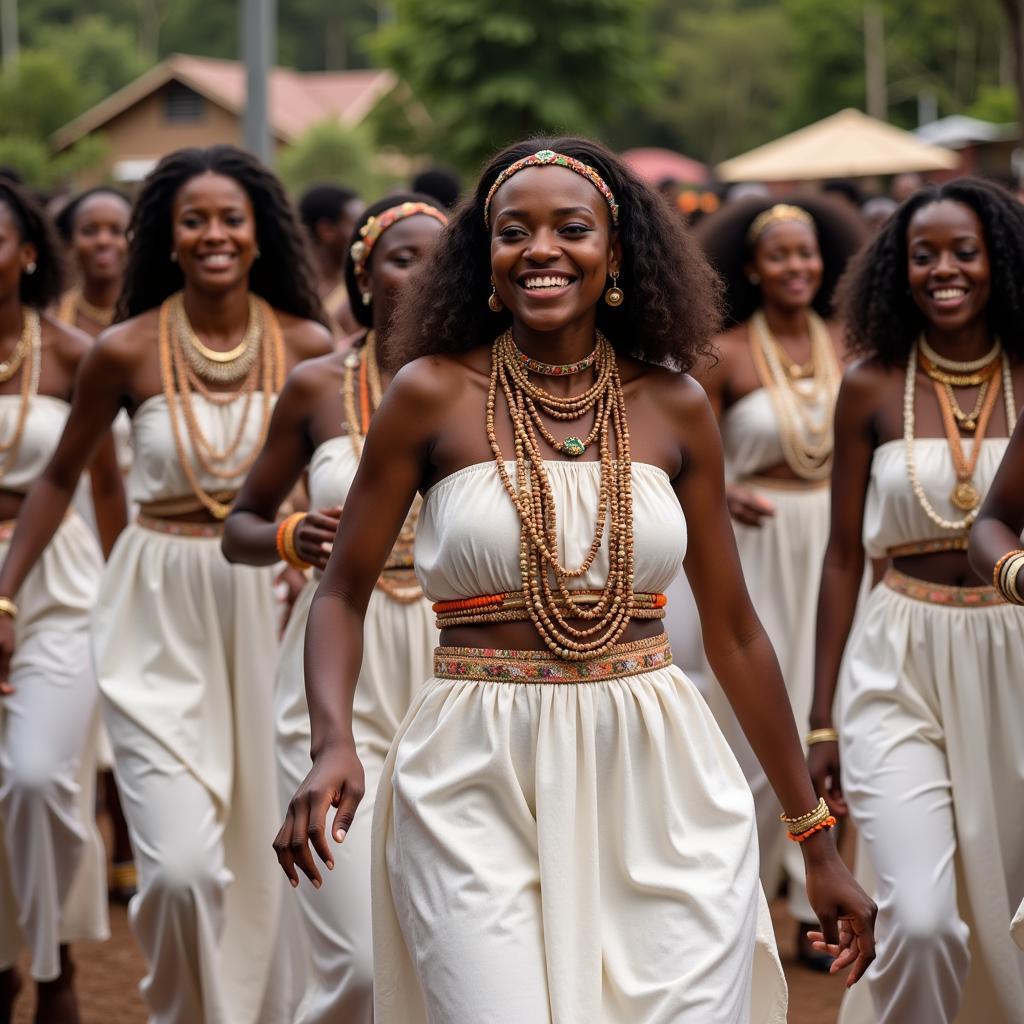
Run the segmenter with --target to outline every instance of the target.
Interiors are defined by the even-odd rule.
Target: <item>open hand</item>
[[[735,521],[745,525],[757,528],[761,527],[763,519],[773,517],[776,509],[772,503],[756,494],[752,491],[739,485],[730,484],[726,488],[726,500],[728,509],[731,516]]]

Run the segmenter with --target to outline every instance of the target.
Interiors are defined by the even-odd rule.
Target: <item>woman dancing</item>
[[[447,218],[436,201],[421,195],[397,194],[370,206],[357,224],[346,273],[352,308],[364,328],[350,351],[306,362],[291,375],[277,403],[264,449],[247,478],[225,528],[223,550],[229,561],[268,566],[281,558],[298,567],[316,569],[294,607],[283,639],[275,691],[278,779],[284,807],[310,767],[310,725],[305,693],[302,649],[308,611],[333,542],[340,512],[357,469],[368,421],[391,377],[380,365],[387,362],[388,328],[409,273],[429,254]],[[353,735],[367,781],[368,814],[387,750],[418,688],[431,675],[431,655],[438,638],[429,606],[411,571],[415,516],[411,514],[372,595],[367,611],[364,655],[353,710]],[[297,893],[312,961],[297,1024],[373,1024],[370,882],[370,829],[357,830],[337,854],[335,868],[317,892],[304,888]],[[311,512],[297,513],[277,524],[278,509],[308,465]]]
[[[715,341],[716,357],[698,374],[720,423],[727,475],[727,500],[743,570],[753,605],[779,658],[794,716],[802,724],[809,714],[813,683],[814,625],[821,565],[828,534],[833,411],[844,359],[839,326],[830,318],[835,284],[866,234],[861,221],[847,209],[825,199],[809,198],[796,205],[759,199],[734,204],[706,221],[699,236],[706,252],[725,280],[727,309],[733,326]],[[798,956],[805,965],[827,971],[831,959],[814,951],[806,934],[816,918],[807,900],[801,855],[778,830],[779,804],[720,687],[711,687],[708,699],[752,789],[757,817],[762,885],[773,896],[786,874],[790,915],[798,922]]]
[[[113,744],[117,777],[138,862],[140,889],[129,916],[149,969],[142,987],[154,1022],[255,1022],[274,985],[268,978],[281,893],[262,858],[254,854],[266,830],[266,794],[274,792],[272,694],[276,625],[270,571],[228,566],[220,552],[221,523],[265,438],[274,399],[290,366],[330,350],[330,333],[313,319],[321,312],[299,227],[278,181],[252,157],[230,146],[178,151],[163,159],[145,182],[133,216],[129,257],[117,324],[103,335],[83,363],[72,411],[54,457],[30,493],[0,576],[0,596],[12,596],[50,541],[69,503],[77,476],[122,406],[132,415],[134,451],[130,496],[140,505],[139,519],[122,534],[103,579],[94,617],[95,654],[105,721]],[[8,619],[0,622],[0,679],[15,641]]]
[[[306,658],[314,766],[292,801],[275,846],[286,874],[321,879],[308,843],[327,864],[350,829],[365,783],[353,737],[351,709],[362,656],[364,609],[418,489],[424,494],[416,538],[416,571],[443,630],[431,678],[408,713],[385,762],[374,817],[375,1022],[580,1021],[783,1021],[785,989],[758,880],[753,805],[741,772],[698,692],[672,664],[661,625],[662,595],[685,557],[711,660],[777,787],[807,861],[813,904],[854,980],[871,960],[873,905],[849,877],[827,832],[834,819],[814,798],[776,662],[745,593],[725,504],[717,427],[700,386],[663,365],[690,366],[706,349],[715,318],[715,279],[673,214],[600,144],[568,138],[514,145],[493,160],[400,309],[395,341],[412,362],[397,375],[373,420],[325,575],[310,611]]]
[[[77,515],[63,516],[64,508],[54,522],[53,541],[41,559],[0,602],[4,633],[17,636],[17,655],[4,666],[0,692],[0,1022],[8,1023],[21,982],[14,967],[22,945],[30,951],[30,975],[37,984],[37,1024],[75,1024],[78,1016],[69,943],[108,937],[105,891],[105,859],[93,812],[97,688],[91,667],[89,617],[99,585],[104,559],[95,536]],[[15,184],[0,181],[0,407],[0,544],[5,549],[26,505],[25,495],[44,471],[66,422],[77,372],[90,347],[87,337],[52,320],[44,312],[60,296],[60,250],[42,211]],[[108,553],[126,520],[124,493],[110,436],[100,442],[91,469],[97,522]]]
[[[826,740],[812,747],[808,761],[819,792],[836,808],[848,806],[860,834],[879,903],[879,959],[868,978],[874,1018],[882,1024],[947,1024],[955,1020],[1008,1024],[1019,1019],[1024,999],[1024,957],[1006,938],[1007,921],[1024,887],[1024,822],[1000,803],[1024,790],[1024,708],[1019,697],[1020,666],[1024,663],[1024,613],[977,580],[966,559],[967,537],[1001,460],[1024,393],[1020,324],[1024,311],[1024,209],[1003,189],[983,181],[963,180],[920,192],[905,203],[852,265],[841,302],[851,347],[862,358],[844,377],[837,405],[831,530],[821,582],[811,728]],[[854,619],[866,552],[872,558],[886,558],[890,567]],[[849,1019],[872,1018],[865,991],[850,995]]]

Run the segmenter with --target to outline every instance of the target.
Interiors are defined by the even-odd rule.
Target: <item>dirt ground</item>
[[[143,973],[143,963],[129,932],[126,914],[123,908],[111,907],[111,941],[101,944],[83,944],[76,951],[79,993],[84,1024],[146,1024],[145,1008],[136,988]],[[780,904],[773,907],[779,937],[779,944],[790,987],[790,1024],[831,1024],[835,1021],[843,987],[841,980],[807,971],[795,964],[792,958],[794,929]],[[31,1024],[32,999],[24,991],[14,1017],[14,1024]]]

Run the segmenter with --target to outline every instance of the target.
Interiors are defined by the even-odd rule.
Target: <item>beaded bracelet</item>
[[[823,798],[819,798],[818,803],[813,810],[801,816],[790,818],[784,814],[780,814],[780,819],[786,826],[790,834],[794,835],[803,833],[812,827],[827,819],[830,813],[827,803]]]
[[[281,559],[296,569],[304,570],[310,567],[310,563],[305,562],[298,554],[295,545],[295,533],[298,526],[305,517],[307,513],[299,512],[291,515],[282,520],[278,527],[276,537],[276,548]]]
[[[793,841],[801,844],[820,831],[829,830],[837,825],[837,819],[830,814],[827,818],[808,829],[798,834],[788,833],[788,838]]]
[[[18,607],[12,599],[5,597],[0,597],[0,615],[6,616],[12,619],[16,619],[19,612]]]
[[[1009,603],[1024,604],[1024,598],[1018,590],[1017,581],[1021,570],[1024,565],[1024,549],[1018,549],[1007,552],[996,562],[993,572],[993,585]]]

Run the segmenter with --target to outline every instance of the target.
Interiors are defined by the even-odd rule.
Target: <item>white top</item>
[[[0,478],[0,490],[24,494],[42,473],[49,462],[61,436],[70,410],[69,404],[64,400],[44,395],[36,395],[31,400],[22,438],[15,458]],[[19,394],[0,395],[0,443],[9,443],[16,432],[22,401]],[[0,452],[0,467],[6,457]]]
[[[520,590],[522,585],[519,563],[520,519],[492,461],[467,466],[438,482],[427,492],[420,515],[415,544],[415,569],[426,596],[433,602]],[[681,569],[687,542],[686,521],[667,474],[659,468],[645,463],[632,463],[635,592],[663,593]],[[593,539],[599,494],[600,464],[596,462],[545,461],[555,498],[559,558],[571,568],[582,563]],[[607,527],[602,547],[587,575],[571,582],[571,589],[599,589],[606,583],[609,569]],[[506,463],[514,483],[516,466],[511,460]]]
[[[310,509],[314,511],[326,508],[340,507],[344,505],[358,465],[358,460],[349,437],[344,435],[328,439],[315,449],[309,465],[309,481]]]
[[[129,481],[130,498],[141,504],[192,495],[192,489],[181,467],[164,394],[145,399],[132,416],[132,432],[134,455]],[[247,403],[243,397],[228,405],[216,405],[193,392],[192,405],[203,434],[215,450],[225,450],[234,438]],[[244,473],[228,479],[220,479],[203,471],[193,452],[180,407],[177,411],[182,440],[200,485],[209,492],[238,491],[244,479]],[[259,440],[264,398],[258,390],[252,397],[244,435],[231,464],[241,461]]]
[[[863,525],[864,548],[871,558],[883,557],[890,547],[918,541],[959,536],[957,532],[941,528],[928,517],[913,492],[907,471],[904,440],[894,439],[877,447],[873,455]],[[932,506],[941,517],[955,521],[963,518],[964,513],[951,503],[950,496],[957,481],[947,440],[943,438],[921,438],[914,441],[914,455],[918,478]],[[985,438],[973,478],[974,485],[982,496],[987,494],[1008,444],[1008,438]],[[975,442],[965,438],[962,443],[965,456],[969,459]]]

